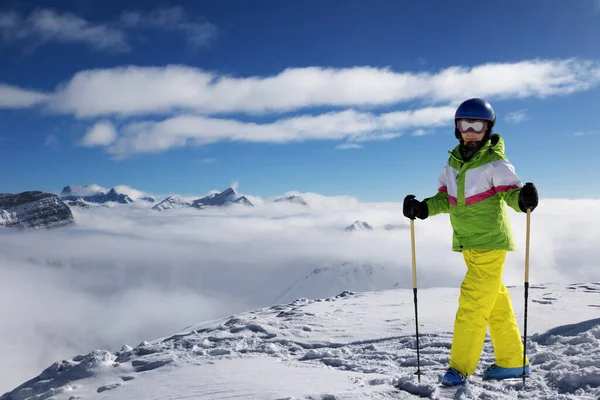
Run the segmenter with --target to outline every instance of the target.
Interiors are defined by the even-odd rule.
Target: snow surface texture
[[[508,382],[482,381],[478,374],[494,360],[491,343],[487,340],[478,370],[463,387],[449,389],[439,386],[440,378],[447,366],[452,337],[451,328],[457,292],[452,289],[427,289],[420,293],[420,312],[420,367],[423,374],[420,383],[414,375],[417,369],[416,342],[414,333],[412,291],[406,289],[363,293],[343,292],[336,296],[318,300],[298,299],[293,302],[250,311],[189,327],[174,335],[132,347],[125,345],[118,351],[98,350],[54,363],[36,377],[2,396],[0,400],[53,399],[224,399],[241,398],[264,399],[409,399],[423,397],[434,399],[597,399],[600,395],[600,282],[562,287],[558,285],[538,285],[530,288],[532,301],[539,306],[533,308],[528,346],[533,372],[524,388],[521,380]],[[523,295],[522,288],[510,288],[515,300]],[[556,316],[555,322],[546,318],[549,313]],[[558,320],[571,323],[556,326]]]

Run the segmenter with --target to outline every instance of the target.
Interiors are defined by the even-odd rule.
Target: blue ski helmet
[[[468,119],[480,119],[489,121],[488,130],[485,136],[489,136],[496,120],[496,115],[490,103],[480,98],[471,98],[460,104],[455,113],[454,121],[461,118]],[[459,140],[461,136],[455,125],[455,135]]]

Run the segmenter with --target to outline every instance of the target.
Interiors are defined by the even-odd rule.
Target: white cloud
[[[591,88],[600,81],[600,63],[569,58],[565,60],[536,60],[499,64],[485,64],[471,68],[451,67],[436,73],[395,72],[389,69],[364,67],[344,68],[289,68],[274,76],[230,77],[185,66],[146,67],[128,66],[115,68],[80,71],[50,94],[41,94],[11,87],[0,87],[0,94],[16,92],[17,96],[2,96],[4,104],[14,107],[24,107],[42,103],[52,112],[72,114],[79,118],[105,117],[122,122],[119,134],[108,119],[87,133],[82,143],[86,146],[110,146],[107,151],[117,159],[132,153],[153,153],[179,147],[226,141],[285,143],[309,140],[343,140],[355,143],[371,140],[388,140],[410,132],[414,135],[429,134],[433,128],[450,122],[458,102],[474,95],[501,99],[563,95]],[[316,115],[285,116],[271,122],[256,123],[251,119],[226,118],[227,113],[274,114],[293,111],[297,114],[305,107],[320,107],[335,108]],[[130,24],[164,25],[182,20],[175,13],[173,18],[168,15],[141,16]],[[410,101],[410,106],[398,104],[399,111],[377,114],[377,107],[397,104]],[[515,121],[524,119],[524,110],[506,117]]]
[[[50,9],[35,9],[25,18],[15,12],[0,12],[0,36],[6,43],[25,42],[34,47],[50,42],[76,42],[85,43],[98,50],[122,52],[130,50],[123,31],[104,24],[95,24],[87,21],[71,13],[59,13]]]
[[[520,110],[508,113],[505,118],[507,121],[515,123],[519,123],[528,119],[527,113],[527,109],[524,109]]]
[[[201,160],[201,163],[205,164],[209,164],[214,163],[216,162],[216,158],[206,158]]]
[[[414,136],[422,136],[434,134],[435,132],[434,130],[418,129],[412,132],[413,137]]]
[[[575,133],[574,131],[572,135],[576,136],[580,136],[595,135],[599,133],[596,131],[576,131]]]
[[[102,121],[96,123],[85,135],[81,141],[81,145],[87,147],[103,146],[107,146],[113,143],[117,139],[117,134],[114,125],[110,122],[106,121]]]
[[[352,143],[350,142],[348,143],[343,143],[336,146],[337,149],[358,149],[364,147],[361,145],[356,143]]]
[[[159,8],[147,13],[139,11],[127,11],[122,14],[121,19],[125,26],[131,28],[149,28],[178,31],[184,34],[189,44],[193,47],[199,47],[206,46],[217,37],[220,31],[216,25],[202,19],[196,21],[192,20],[186,11],[180,6],[168,8]]]
[[[44,93],[24,89],[13,86],[0,83],[0,109],[5,108],[26,108],[34,106],[44,102],[48,99],[48,95]]]
[[[349,140],[355,142],[374,140],[387,140],[397,137],[401,133],[389,133],[419,126],[437,126],[451,121],[455,110],[450,107],[434,107],[418,110],[395,112],[378,115],[350,110],[327,113],[315,116],[307,115],[278,120],[274,122],[261,124],[191,115],[181,115],[158,122],[151,121],[130,123],[122,128],[119,136],[107,149],[109,153],[119,157],[134,153],[153,153],[190,145],[200,145],[222,141],[236,141],[282,143],[312,140]]]
[[[0,40],[6,43],[25,43],[30,50],[49,42],[67,43],[72,42],[84,43],[97,50],[113,52],[127,52],[131,50],[128,31],[136,29],[165,30],[177,31],[185,37],[189,45],[196,49],[209,44],[219,36],[220,30],[217,26],[201,18],[192,18],[181,6],[171,8],[159,8],[149,12],[135,11],[127,11],[122,14],[119,21],[112,21],[105,23],[97,23],[91,22],[71,13],[61,13],[52,9],[42,8],[35,9],[25,17],[15,11],[0,11]]]
[[[0,229],[0,333],[1,371],[0,390],[15,387],[55,361],[100,348],[118,349],[122,344],[137,345],[140,341],[158,338],[200,321],[227,316],[240,311],[267,306],[286,289],[315,267],[338,265],[345,261],[381,263],[403,288],[412,288],[410,237],[407,229],[384,231],[385,224],[406,225],[401,203],[385,204],[364,204],[351,197],[327,197],[312,193],[289,192],[303,197],[310,207],[291,204],[272,204],[254,208],[239,207],[217,210],[184,210],[163,213],[127,207],[101,208],[76,212],[78,225],[70,229],[19,233]],[[532,215],[530,282],[538,284],[550,282],[569,283],[599,281],[597,227],[600,223],[600,200],[547,200],[543,199]],[[461,255],[450,251],[452,231],[447,214],[416,222],[417,267],[420,289],[434,286],[459,287],[465,271]],[[518,250],[507,255],[504,284],[522,285],[524,267],[525,219],[523,214],[509,211]],[[349,234],[342,229],[357,220],[366,221],[376,229],[372,232]]]
[[[591,61],[569,59],[565,60],[533,60],[514,63],[483,64],[472,68],[451,67],[436,73],[395,72],[386,68],[357,67],[340,69],[315,67],[289,68],[274,76],[235,77],[220,75],[191,67],[176,65],[161,67],[141,67],[133,66],[81,71],[59,89],[49,105],[57,112],[71,113],[79,117],[94,117],[102,115],[139,115],[157,113],[168,113],[176,110],[191,111],[206,114],[237,112],[248,113],[278,113],[319,106],[330,107],[375,107],[417,100],[427,103],[455,103],[474,96],[502,99],[563,95],[588,89],[597,85],[600,78],[600,64]]]
[[[153,195],[150,193],[138,190],[127,185],[118,185],[114,186],[114,188],[118,193],[122,193],[126,195],[135,201],[136,200],[142,198],[140,197],[148,196],[152,197]]]
[[[125,284],[125,279],[135,279],[135,272],[123,270],[124,276],[113,275],[115,286],[111,287],[102,276],[79,271],[71,266],[55,268],[2,258],[0,262],[0,272],[3,278],[0,284],[0,300],[4,306],[0,306],[0,336],[11,340],[0,342],[0,350],[11,364],[0,362],[3,373],[0,377],[0,392],[8,391],[34,376],[54,362],[101,348],[119,349],[123,344],[135,346],[143,340],[168,335],[192,322],[220,317],[232,309],[239,309],[239,301],[234,295],[228,298],[209,293],[204,294],[179,287],[175,289],[146,282]],[[7,306],[15,296],[21,298],[17,305]],[[21,296],[25,291],[29,296]],[[82,243],[88,248],[89,243]]]
[[[59,141],[57,136],[53,134],[48,134],[46,137],[45,142],[45,146],[50,147],[55,147],[59,145]]]

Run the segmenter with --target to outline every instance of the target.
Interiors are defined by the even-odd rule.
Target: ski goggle
[[[459,120],[457,124],[457,128],[462,132],[466,132],[469,130],[471,130],[477,133],[481,133],[483,132],[486,125],[484,121],[477,120],[472,122],[462,119],[464,120]]]

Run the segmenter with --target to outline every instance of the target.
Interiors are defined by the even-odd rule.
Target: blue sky
[[[507,154],[522,180],[535,182],[542,197],[595,198],[600,197],[597,110],[600,99],[600,2],[593,0],[563,1],[423,2],[401,1],[194,1],[174,3],[151,1],[59,1],[54,3],[10,0],[0,2],[0,191],[13,193],[28,190],[58,191],[65,185],[97,184],[107,187],[123,184],[152,193],[200,194],[238,182],[241,192],[267,197],[294,190],[331,195],[350,195],[364,201],[400,201],[409,192],[421,197],[435,194],[438,175],[447,158],[447,151],[456,145],[452,125],[453,110],[464,99],[475,96],[488,98],[499,116],[495,131],[505,136]]]

